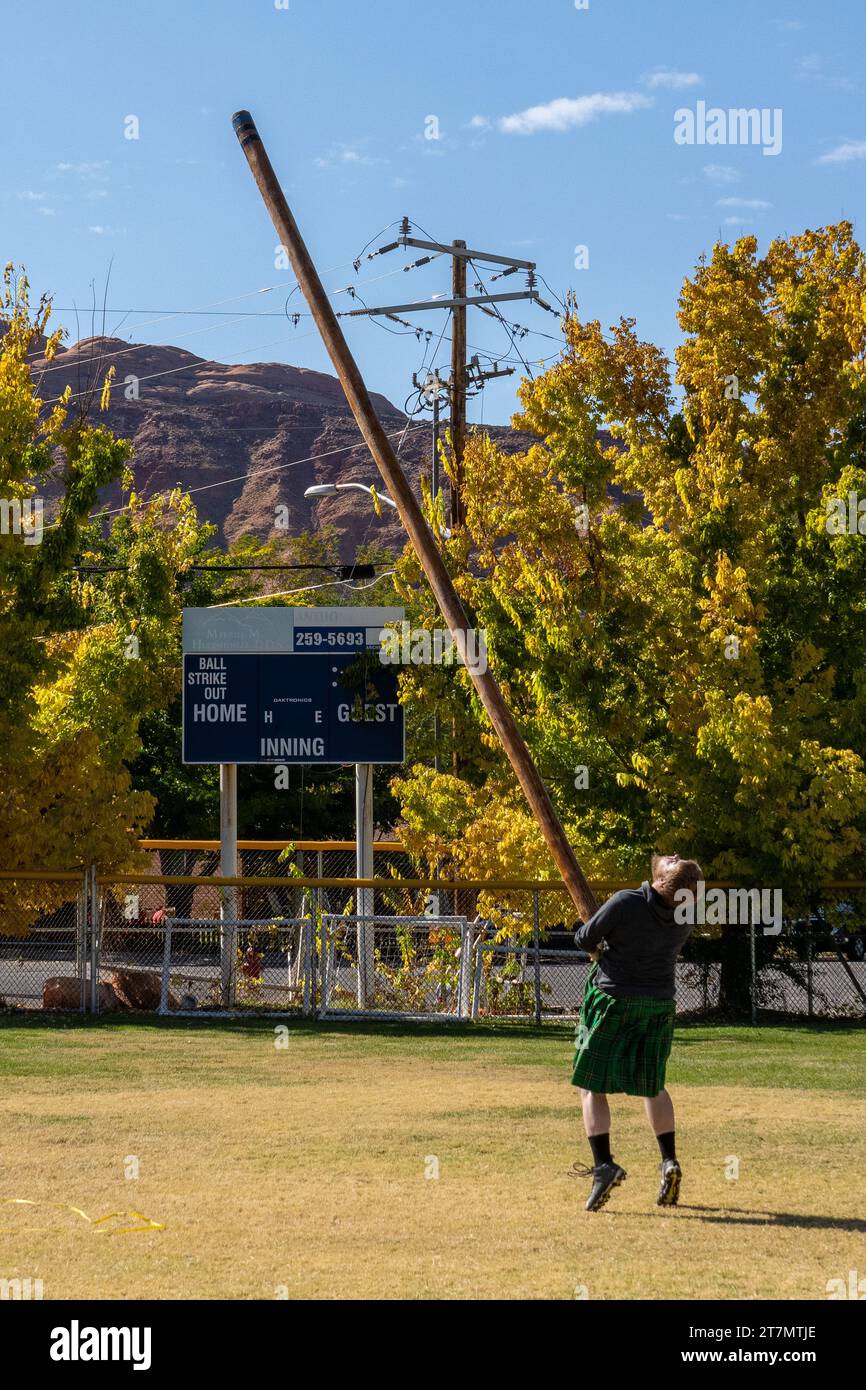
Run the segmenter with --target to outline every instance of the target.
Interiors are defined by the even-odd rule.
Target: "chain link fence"
[[[192,1015],[303,1013],[327,1018],[575,1019],[592,962],[575,947],[573,911],[560,884],[443,883],[406,877],[408,858],[399,846],[387,845],[378,851],[375,887],[354,880],[354,845],[253,846],[248,850],[279,872],[227,880],[213,875],[213,847],[188,844],[153,850],[176,868],[195,868],[195,873],[119,875],[106,882],[90,872],[0,873],[0,1009],[127,1010]],[[761,1022],[774,1019],[866,1019],[866,882],[825,888],[800,917],[784,918],[778,931],[761,926],[695,927],[675,971],[677,1015],[681,1020]],[[601,899],[623,885],[594,885]]]
[[[81,872],[57,873],[35,871],[0,874],[0,1010],[54,1008],[81,1012],[87,1005],[86,991],[89,977],[89,952],[91,907],[88,876]]]
[[[244,879],[354,879],[356,872],[356,851],[354,842],[319,842],[309,841],[275,842],[239,840],[238,845],[238,876]],[[208,878],[219,873],[220,855],[219,841],[190,841],[142,840],[141,849],[151,856],[151,875]],[[211,885],[204,883],[200,886],[186,884],[166,885],[163,902],[156,902],[152,891],[141,901],[145,912],[153,905],[171,908],[178,917],[211,915],[219,904]],[[237,891],[238,913],[240,917],[258,917],[267,914],[300,911],[301,894],[274,884],[263,891],[251,885]],[[399,842],[379,841],[374,843],[374,875],[380,879],[404,880],[412,877],[413,863]],[[339,913],[350,909],[354,896],[334,886],[321,890],[322,906],[325,911]],[[412,903],[397,894],[398,910],[411,910]]]
[[[208,920],[167,920],[161,931],[161,959],[158,976],[158,1011],[162,1014],[217,1016],[244,1014],[277,1014],[310,1012],[311,999],[313,918],[309,917],[292,919]],[[124,975],[115,970],[114,977],[121,992],[128,983]]]
[[[373,916],[322,914],[322,972],[319,1013],[323,1017],[374,1016],[391,1019],[448,1017],[467,1020],[471,993],[471,928],[464,917]]]
[[[810,1018],[863,1018],[866,1014],[866,884],[850,883],[820,891],[802,914],[787,920],[779,937],[758,939],[756,971],[752,996],[755,1015],[805,1015]]]

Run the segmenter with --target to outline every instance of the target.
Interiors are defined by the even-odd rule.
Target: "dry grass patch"
[[[866,1229],[859,1195],[866,1102],[860,1095],[792,1089],[672,1084],[680,1110],[684,1205],[672,1212],[656,1209],[657,1157],[637,1100],[615,1102],[615,1152],[630,1176],[602,1214],[583,1213],[586,1185],[567,1174],[572,1159],[585,1157],[575,1095],[550,1048],[523,1066],[493,1038],[482,1059],[458,1038],[431,1049],[366,1047],[349,1033],[306,1034],[278,1053],[268,1032],[229,1035],[216,1029],[200,1033],[71,1033],[55,1040],[63,1052],[63,1087],[50,1086],[38,1067],[6,1084],[1,1102],[3,1195],[75,1204],[92,1216],[134,1208],[165,1225],[165,1231],[120,1235],[90,1229],[80,1218],[49,1207],[0,1209],[0,1267],[0,1276],[42,1278],[49,1298],[273,1298],[281,1285],[291,1297],[573,1298],[583,1284],[592,1298],[823,1298],[827,1281],[863,1264]],[[132,1154],[141,1162],[138,1181],[124,1179],[124,1162]],[[738,1182],[724,1176],[730,1154],[740,1161]],[[134,1080],[141,1067],[155,1085]],[[27,1231],[38,1219],[49,1231]]]

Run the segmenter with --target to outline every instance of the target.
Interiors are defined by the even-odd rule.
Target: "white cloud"
[[[42,192],[37,192],[30,190],[25,190],[17,193],[17,198],[24,201],[35,202],[46,200],[47,194]]]
[[[752,225],[753,219],[734,216],[729,216],[724,219],[724,224],[730,226],[743,226]]]
[[[340,165],[370,166],[382,162],[367,155],[355,147],[347,145],[342,145],[332,150],[327,156],[317,157],[314,161],[316,167],[324,169]]]
[[[823,60],[818,54],[811,54],[801,58],[798,63],[797,76],[806,77],[810,77],[819,74],[823,71]]]
[[[717,200],[716,206],[757,210],[766,210],[771,208],[772,204],[766,200],[756,199],[750,199],[739,197],[725,197]]]
[[[674,90],[681,90],[700,85],[703,81],[702,75],[694,72],[682,72],[665,69],[657,69],[642,79],[650,88],[664,88]]]
[[[826,63],[823,57],[813,53],[799,59],[794,75],[797,80],[812,82],[836,90],[851,92],[858,90],[856,84],[845,76],[827,71]]]
[[[729,166],[718,164],[710,164],[704,166],[703,171],[706,177],[712,181],[720,183],[733,183],[738,181],[740,177],[739,173],[736,169]]]
[[[486,129],[490,127],[490,120],[486,117],[482,115],[474,115],[467,124],[469,129]]]
[[[55,216],[55,209],[45,206],[41,206],[36,209],[38,214],[45,216]]]
[[[92,233],[99,236],[111,234],[113,229],[109,226],[101,224],[97,224],[88,226],[88,230]]]
[[[71,173],[86,178],[105,178],[104,170],[108,167],[108,161],[61,162],[55,165],[56,171],[60,173]]]
[[[582,126],[605,114],[628,114],[652,104],[651,99],[640,93],[599,93],[573,98],[559,98],[501,118],[497,122],[499,129],[506,134],[529,135],[544,131],[563,131]]]
[[[866,140],[852,141],[842,143],[820,157],[818,163],[824,164],[831,163],[845,163],[866,158]]]

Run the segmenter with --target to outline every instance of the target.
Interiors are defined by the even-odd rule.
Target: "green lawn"
[[[133,1083],[146,1076],[150,1086],[159,1087],[162,1077],[153,1075],[152,1047],[172,1053],[182,1047],[188,1080],[206,1086],[242,1079],[247,1066],[246,1047],[263,1038],[272,1042],[275,1023],[259,1020],[225,1021],[99,1018],[93,1021],[67,1017],[53,1022],[38,1015],[32,1020],[0,1014],[0,1077],[41,1079],[53,1084],[67,1076],[78,1077],[86,1053],[89,1083],[96,1087]],[[832,1024],[791,1027],[689,1026],[677,1029],[669,1076],[680,1084],[826,1089],[866,1096],[866,1028]],[[548,1067],[561,1073],[571,1049],[574,1030],[572,1025],[546,1024],[542,1027],[500,1024],[323,1023],[296,1020],[288,1023],[293,1056],[339,1054],[364,1059],[416,1058],[420,1050],[429,1060]],[[210,1061],[215,1044],[223,1055],[217,1073]],[[106,1035],[118,1044],[106,1049]]]
[[[572,1029],[563,1027],[293,1023],[286,1048],[276,1048],[273,1023],[118,1019],[0,1019],[0,1275],[43,1279],[46,1298],[496,1297],[568,1298],[585,1286],[589,1297],[824,1298],[827,1281],[861,1266],[866,1227],[860,1194],[866,1127],[866,1031],[850,1027],[678,1028],[669,1072],[685,1174],[682,1203],[675,1212],[656,1209],[657,1155],[636,1099],[614,1098],[614,1150],[630,1176],[602,1214],[585,1214],[585,1186],[568,1174],[573,1159],[587,1160],[576,1094],[568,1082]],[[134,1210],[165,1228],[138,1230]],[[127,1177],[131,1157],[139,1176]]]

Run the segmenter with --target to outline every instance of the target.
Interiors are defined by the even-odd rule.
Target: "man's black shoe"
[[[656,1205],[663,1206],[675,1206],[678,1201],[682,1176],[682,1172],[679,1163],[674,1159],[665,1159],[661,1164],[661,1181]]]
[[[627,1174],[615,1161],[611,1160],[591,1168],[576,1164],[574,1166],[575,1176],[586,1177],[591,1176],[593,1180],[591,1191],[585,1205],[587,1211],[599,1210],[608,1200],[613,1189],[625,1180]]]

